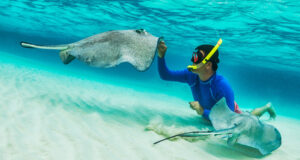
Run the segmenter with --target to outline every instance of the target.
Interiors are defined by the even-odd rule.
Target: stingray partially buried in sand
[[[22,47],[30,48],[34,48],[56,50],[60,50],[59,54],[61,59],[64,64],[68,64],[69,63],[76,58],[81,61],[91,66],[100,67],[113,67],[123,62],[127,62],[133,65],[136,69],[140,71],[144,71],[148,69],[152,63],[156,52],[158,42],[160,41],[160,38],[154,36],[147,32],[143,29],[138,29],[136,30],[115,30],[101,33],[70,44],[46,46],[30,44],[31,43],[22,42],[20,43]]]
[[[194,137],[206,135],[227,135],[226,137],[227,143],[235,149],[245,153],[252,156],[258,157],[267,155],[281,146],[281,135],[277,129],[273,126],[264,122],[260,121],[257,117],[249,113],[245,113],[239,114],[234,112],[230,110],[226,103],[225,97],[220,100],[215,104],[211,111],[209,116],[212,124],[215,130],[213,131],[197,131],[187,132],[175,135],[158,141],[153,144],[156,144],[168,139],[179,136],[184,137]]]

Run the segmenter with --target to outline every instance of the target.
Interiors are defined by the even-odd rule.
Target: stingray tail
[[[32,44],[25,42],[20,42],[20,44],[22,47],[29,48],[36,48],[41,49],[56,50],[64,50],[68,48],[68,45],[59,45],[45,46]]]
[[[61,50],[59,54],[59,55],[61,59],[64,64],[68,64],[75,59],[75,57],[69,54],[69,46],[67,45],[59,45],[45,46],[32,44],[25,42],[20,42],[20,44],[22,47],[29,48],[47,49],[50,50]]]
[[[237,126],[234,126],[234,127],[226,129],[217,130],[213,131],[207,130],[209,131],[196,131],[186,132],[174,135],[160,140],[153,143],[153,144],[157,144],[163,141],[176,137],[196,137],[200,136],[215,135],[225,135],[232,134],[232,129],[233,129]]]

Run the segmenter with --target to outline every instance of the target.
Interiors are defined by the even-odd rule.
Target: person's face
[[[193,70],[191,70],[192,72],[197,74],[201,74],[201,71],[202,73],[205,68],[205,65],[207,64],[204,64],[200,62],[201,63],[195,64],[197,63],[193,63],[193,66],[197,66],[197,69]],[[200,52],[204,57],[205,53],[201,50],[200,51]]]

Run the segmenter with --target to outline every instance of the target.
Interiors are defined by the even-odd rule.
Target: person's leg
[[[268,112],[270,116],[270,118],[271,118],[275,119],[276,115],[274,108],[273,108],[271,103],[270,102],[266,104],[266,105],[259,108],[254,109],[251,113],[252,114],[256,116],[260,117],[266,112]]]

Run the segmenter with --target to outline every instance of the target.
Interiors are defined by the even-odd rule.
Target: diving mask
[[[193,52],[192,59],[192,61],[196,64],[197,64],[201,63],[206,64],[214,54],[222,43],[222,39],[220,38],[217,43],[205,58],[204,55],[199,49],[197,52]],[[188,66],[187,67],[187,68],[189,71],[198,69],[198,66],[196,65],[190,65]],[[202,57],[197,56],[201,54],[198,53],[201,53]]]

